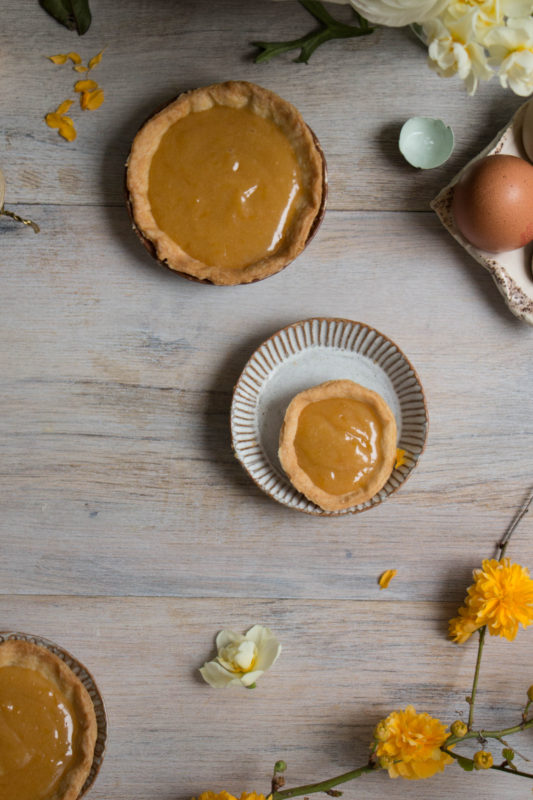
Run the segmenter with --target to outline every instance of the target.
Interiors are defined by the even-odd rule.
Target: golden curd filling
[[[52,795],[75,756],[74,745],[77,734],[77,728],[71,707],[52,682],[35,670],[16,666],[0,667],[0,800],[45,800]]]
[[[382,453],[380,448],[382,425],[375,411],[368,404],[349,398],[330,398],[311,403],[302,410],[299,419],[294,444],[298,464],[317,487],[333,495],[341,495],[352,491],[359,486],[363,486],[378,464],[382,464]]]
[[[274,253],[279,247],[302,192],[300,167],[290,142],[274,122],[244,108],[239,109],[216,105],[208,110],[192,113],[173,124],[163,136],[151,162],[148,193],[152,214],[158,226],[189,255],[207,265],[242,268]]]

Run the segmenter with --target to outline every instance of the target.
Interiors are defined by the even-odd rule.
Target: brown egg
[[[479,160],[470,168],[455,186],[452,209],[456,225],[461,233],[470,243],[483,250],[495,253],[512,250],[524,246],[533,239],[533,165],[520,158],[509,155],[492,155]]]

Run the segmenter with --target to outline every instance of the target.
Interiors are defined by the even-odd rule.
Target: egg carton
[[[470,161],[435,198],[430,205],[439,217],[443,225],[459,244],[480,264],[490,273],[511,312],[522,320],[533,326],[533,243],[512,251],[495,254],[479,249],[467,241],[458,230],[455,224],[452,212],[453,188],[462,176],[475,162],[488,155],[505,154],[516,156],[528,160],[522,141],[522,128],[528,102],[525,102],[517,111],[504,129],[499,132],[492,142]]]

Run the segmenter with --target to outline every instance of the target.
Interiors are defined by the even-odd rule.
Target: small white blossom
[[[507,25],[493,28],[486,36],[485,43],[489,50],[492,63],[498,66],[498,74],[501,85],[505,88],[509,87],[517,95],[526,97],[533,93],[533,17],[518,19],[507,19]]]
[[[259,625],[254,625],[244,636],[228,630],[220,631],[216,638],[217,656],[214,660],[205,663],[199,671],[206,682],[217,689],[231,685],[242,685],[246,687],[251,687],[263,673],[273,665],[281,651],[281,645],[270,629]]]
[[[464,15],[456,21],[449,20],[446,25],[441,19],[432,20],[424,25],[424,31],[428,39],[428,58],[429,64],[441,77],[450,77],[457,74],[465,83],[468,92],[471,96],[476,90],[479,80],[487,80],[491,78],[493,73],[489,66],[485,50],[476,40],[476,26],[478,11]]]

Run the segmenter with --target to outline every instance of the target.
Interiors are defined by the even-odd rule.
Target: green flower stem
[[[468,729],[471,730],[474,719],[474,707],[479,677],[480,666],[486,632],[486,626],[483,626],[479,631],[479,638],[477,659],[476,664],[472,688],[469,704]]]
[[[303,795],[307,795],[318,792],[327,792],[337,785],[353,780],[367,773],[370,773],[379,769],[379,765],[372,763],[368,764],[333,778],[317,783],[299,786],[290,789],[275,791],[272,796],[272,800],[282,800]]]
[[[533,728],[533,719],[526,722],[522,722],[514,726],[498,730],[471,730],[462,737],[451,735],[446,741],[444,747],[448,748],[460,742],[475,738],[490,739],[495,739],[499,740],[507,736],[520,732],[529,728]]]
[[[350,25],[343,23],[336,19],[327,11],[319,0],[299,0],[300,4],[319,22],[319,29],[297,39],[279,42],[254,41],[253,45],[262,51],[255,58],[255,63],[263,63],[280,54],[296,49],[300,49],[300,54],[294,61],[307,63],[313,52],[322,44],[333,39],[351,38],[371,34],[374,30],[362,16],[354,11],[358,25]]]
[[[515,769],[510,768],[503,765],[492,765],[490,769],[528,778],[533,779],[533,774],[528,773]],[[454,752],[444,746],[440,749],[456,760],[460,759],[471,763],[474,769],[474,763],[473,759],[468,758]]]

